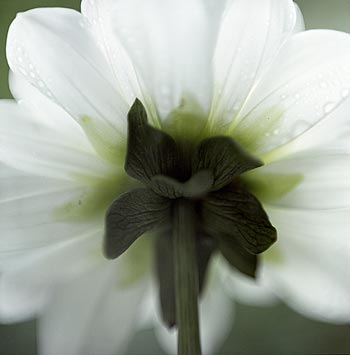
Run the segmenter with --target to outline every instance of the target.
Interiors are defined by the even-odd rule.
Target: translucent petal
[[[323,120],[333,112],[336,113],[350,98],[350,35],[341,32],[322,30],[314,30],[296,34],[285,43],[250,95],[236,120],[231,127],[232,134],[245,145],[257,153],[266,152],[288,143]]]
[[[281,46],[292,33],[302,29],[302,16],[298,8],[289,0],[254,0],[250,1],[240,0],[233,0],[225,13],[220,30],[214,59],[215,77],[215,85],[214,98],[211,116],[212,124],[229,124],[241,108],[244,102],[257,81],[276,55]]]
[[[76,143],[68,133],[67,138],[64,130],[57,130],[55,123],[49,120],[45,120],[45,116],[41,115],[34,111],[28,110],[28,106],[19,104],[11,100],[0,100],[0,107],[1,114],[0,137],[1,142],[0,151],[0,161],[1,161],[17,169],[25,171],[32,174],[67,180],[74,180],[77,176],[96,177],[104,177],[111,173],[112,166],[106,163],[96,156],[95,152],[77,136]]]
[[[93,268],[104,260],[102,255],[101,248],[102,231],[94,232],[85,232],[85,235],[76,235],[73,240],[59,243],[60,244],[43,248],[32,252],[25,253],[21,258],[17,258],[15,262],[10,266],[8,265],[3,271],[0,278],[0,316],[1,322],[15,322],[38,316],[43,309],[48,303],[57,284],[63,281],[72,280],[84,272]]]
[[[321,151],[310,151],[303,153],[294,154],[284,159],[268,165],[251,173],[249,179],[252,184],[253,188],[252,192],[259,197],[261,201],[267,202],[276,206],[280,206],[304,209],[335,209],[350,208],[350,154]]]
[[[135,67],[138,78],[141,82],[143,96],[149,108],[151,100],[155,104],[158,114],[163,117],[181,104],[193,108],[198,104],[203,111],[208,110],[211,98],[212,80],[212,57],[218,29],[220,16],[226,1],[218,1],[180,0],[175,2],[171,0],[155,0],[145,1],[141,0],[119,1],[98,0],[95,7],[91,11],[88,0],[83,2],[83,11],[90,17],[100,14],[108,27],[107,31],[117,38],[111,42],[116,43],[119,39],[125,47]],[[108,7],[107,15],[104,9]]]
[[[25,79],[50,99],[59,105],[79,123],[86,132],[94,133],[94,145],[98,139],[102,144],[114,146],[117,140],[123,138],[126,131],[126,117],[128,106],[119,92],[108,63],[98,48],[92,36],[83,26],[83,18],[81,14],[73,10],[60,8],[43,8],[29,11],[18,15],[10,27],[7,42],[7,57],[11,70]]]
[[[291,307],[306,316],[320,320],[341,323],[350,322],[350,285],[348,281],[350,276],[350,261],[349,257],[350,249],[350,209],[313,211],[282,208],[274,208],[266,206],[269,216],[279,232],[279,241],[264,256],[264,261],[261,280],[267,282],[274,292]]]
[[[134,330],[135,323],[137,319],[140,302],[145,290],[145,283],[141,282],[125,288],[118,285],[119,267],[118,262],[109,262],[72,282],[56,286],[54,295],[39,323],[39,348],[42,353],[48,355],[66,354],[70,355],[123,354],[128,341]]]

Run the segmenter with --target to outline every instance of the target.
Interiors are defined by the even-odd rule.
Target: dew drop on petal
[[[325,114],[328,114],[329,113],[335,108],[336,104],[337,103],[331,102],[329,102],[325,104],[323,108]]]
[[[287,95],[283,94],[280,96],[281,100],[285,100],[287,97]]]

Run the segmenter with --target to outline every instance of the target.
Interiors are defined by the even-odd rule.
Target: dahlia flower
[[[123,353],[128,340],[139,324],[143,310],[148,308],[162,343],[171,353],[178,323],[186,324],[188,301],[200,287],[199,321],[203,354],[214,353],[229,330],[233,319],[231,296],[244,302],[265,304],[280,299],[296,310],[312,318],[339,323],[350,321],[350,217],[349,120],[350,110],[350,35],[325,29],[305,31],[301,12],[292,0],[82,0],[81,12],[63,8],[35,9],[18,15],[8,31],[7,58],[11,70],[9,83],[14,100],[0,100],[0,229],[0,320],[10,323],[37,316],[40,354],[108,354]],[[186,234],[196,238],[189,243]]]

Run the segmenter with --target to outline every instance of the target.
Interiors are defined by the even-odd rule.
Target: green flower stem
[[[198,276],[196,248],[196,232],[194,222],[194,208],[190,201],[183,199],[178,199],[175,204],[173,222],[173,231],[175,274],[176,313],[176,319],[178,330],[178,355],[201,355],[199,324],[198,313]]]

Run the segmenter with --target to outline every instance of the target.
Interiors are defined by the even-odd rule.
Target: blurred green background
[[[230,336],[225,343],[220,353],[225,355],[234,354],[323,354],[350,353],[350,326],[339,326],[320,323],[309,320],[295,313],[283,305],[271,307],[258,308],[241,305],[236,305],[236,314],[235,325]],[[79,9],[80,5],[80,0],[0,0],[0,98],[11,98],[7,82],[8,68],[5,56],[5,42],[8,28],[16,13],[37,7],[68,7]],[[330,28],[350,32],[350,0],[297,0],[301,8],[308,28]],[[0,325],[0,355],[27,355],[36,354],[35,321],[31,321],[13,325]],[[127,354],[133,355],[142,354],[163,354],[151,330],[138,333],[131,343]]]

